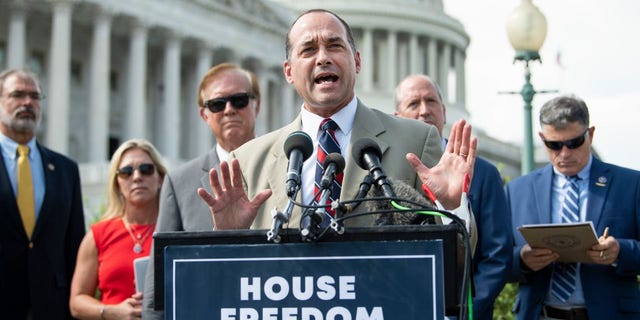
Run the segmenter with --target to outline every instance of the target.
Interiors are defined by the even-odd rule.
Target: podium
[[[298,229],[285,229],[281,231],[282,241],[277,244],[266,241],[266,230],[238,230],[203,232],[176,232],[158,233],[154,235],[155,308],[165,310],[165,319],[192,319],[204,317],[214,319],[332,319],[373,319],[396,318],[400,313],[403,319],[442,319],[444,315],[457,315],[464,268],[464,253],[456,227],[452,225],[404,225],[346,229],[344,234],[328,234],[319,241],[311,243],[301,242]]]

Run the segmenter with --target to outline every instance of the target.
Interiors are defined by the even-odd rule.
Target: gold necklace
[[[155,223],[149,226],[144,235],[140,235],[138,232],[137,238],[133,233],[131,225],[123,218],[123,221],[125,225],[125,227],[134,243],[133,250],[134,253],[138,254],[142,252],[143,250],[142,244],[144,243],[147,238],[151,233],[151,231],[155,229]]]

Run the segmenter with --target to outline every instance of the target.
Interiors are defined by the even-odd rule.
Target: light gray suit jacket
[[[207,153],[171,171],[165,176],[160,196],[160,201],[159,214],[156,227],[156,232],[177,231],[209,231],[213,230],[213,220],[209,208],[203,200],[198,196],[196,191],[200,186],[210,191],[209,177],[208,174],[211,168],[218,168],[220,162],[215,147]]]
[[[184,231],[213,231],[213,220],[209,209],[205,202],[198,196],[196,190],[202,186],[211,192],[208,173],[211,168],[218,168],[220,163],[215,146],[207,153],[194,159],[171,171],[165,176],[161,191],[159,213],[155,232]],[[154,287],[154,257],[153,249],[145,277],[144,302],[144,319],[163,319],[163,314],[153,311]]]
[[[359,101],[351,134],[350,146],[360,138],[368,137],[377,142],[382,150],[381,163],[387,176],[407,183],[421,192],[422,183],[404,156],[410,152],[420,157],[426,166],[431,167],[437,164],[442,154],[442,141],[436,128],[420,121],[395,117],[367,107]],[[285,184],[288,160],[283,148],[285,141],[289,134],[301,128],[301,118],[299,114],[294,121],[282,128],[248,142],[232,152],[231,156],[239,160],[248,197],[252,199],[259,192],[265,189],[271,189],[274,193],[261,207],[252,227],[254,229],[270,229],[272,221],[271,211],[274,207],[281,211],[285,209],[288,200],[285,189]],[[356,196],[360,184],[367,172],[359,167],[351,157],[351,146],[346,156],[346,166],[344,172],[343,186],[340,199],[351,200]],[[371,215],[345,220],[345,226],[372,226],[375,218]],[[296,207],[293,211],[288,227],[298,229],[301,215],[300,207]],[[365,210],[364,206],[359,206],[357,212]]]

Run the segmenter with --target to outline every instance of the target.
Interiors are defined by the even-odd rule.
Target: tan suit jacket
[[[421,191],[422,183],[404,156],[409,152],[417,154],[426,166],[431,167],[437,164],[442,154],[442,141],[435,127],[419,121],[396,117],[367,107],[359,101],[351,134],[350,146],[346,156],[342,193],[339,199],[350,200],[356,196],[360,184],[367,172],[359,167],[351,157],[351,147],[356,140],[366,137],[371,138],[379,144],[382,152],[382,166],[387,176],[403,181]],[[259,192],[265,189],[271,189],[273,194],[261,207],[251,229],[270,229],[273,218],[270,213],[274,207],[283,212],[288,201],[285,189],[285,183],[288,164],[287,156],[284,151],[284,143],[289,134],[301,129],[301,118],[299,114],[294,121],[282,128],[250,141],[230,154],[239,160],[248,197],[252,199]],[[344,221],[346,226],[371,226],[374,221],[374,216],[364,216]],[[302,210],[295,206],[288,227],[298,228]],[[359,206],[357,212],[365,210],[365,206]],[[297,201],[301,201],[299,192]]]

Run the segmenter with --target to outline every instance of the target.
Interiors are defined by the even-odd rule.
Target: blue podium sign
[[[444,319],[443,249],[441,240],[412,240],[403,241],[320,242],[314,243],[194,245],[166,247],[164,255],[165,315],[166,319],[275,320],[299,320],[432,319]]]

